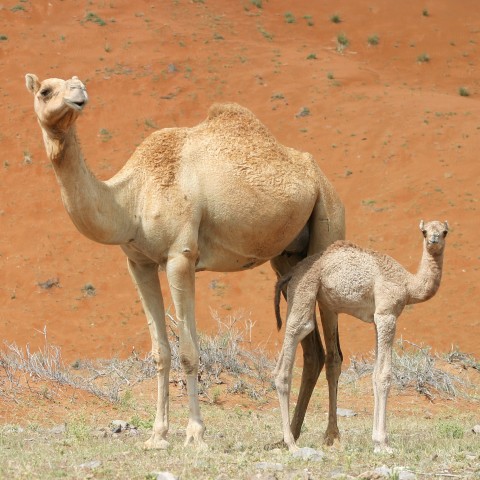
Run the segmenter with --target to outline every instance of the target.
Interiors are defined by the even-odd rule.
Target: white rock
[[[325,454],[321,451],[319,451],[309,447],[303,447],[294,452],[293,455],[294,458],[300,458],[304,460],[320,461],[324,459]]]

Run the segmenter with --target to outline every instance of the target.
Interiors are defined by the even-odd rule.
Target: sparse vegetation
[[[459,95],[465,97],[466,97],[470,96],[469,90],[465,87],[460,87],[459,90]]]
[[[342,20],[341,19],[340,15],[337,13],[333,14],[332,14],[330,18],[330,21],[336,24],[341,23]]]
[[[100,17],[96,14],[92,12],[88,12],[85,17],[85,22],[90,22],[95,23],[100,26],[105,26],[106,24],[106,22]]]
[[[22,351],[9,345],[0,354],[0,396],[3,401],[30,404],[24,397],[38,394],[47,405],[58,405],[65,393],[59,388],[41,382],[41,378],[50,378],[56,383],[71,375],[85,387],[88,381],[115,395],[106,395],[101,398],[115,397],[113,408],[107,402],[93,412],[86,409],[83,400],[69,393],[65,417],[53,423],[34,414],[19,419],[19,424],[1,424],[0,429],[0,447],[9,454],[0,456],[0,478],[40,478],[30,472],[41,472],[42,480],[61,478],[114,478],[117,471],[122,477],[134,480],[156,479],[161,454],[161,469],[185,480],[204,480],[214,478],[253,478],[259,471],[282,480],[304,477],[308,467],[308,478],[330,478],[332,470],[347,478],[401,478],[402,469],[422,473],[422,478],[438,478],[446,475],[457,478],[474,478],[480,469],[480,436],[471,431],[478,420],[474,403],[469,412],[446,406],[432,414],[428,413],[429,405],[411,398],[425,371],[417,366],[422,363],[432,370],[430,349],[399,342],[393,360],[413,367],[396,376],[396,395],[406,395],[388,417],[395,454],[382,460],[371,449],[371,409],[362,405],[356,416],[340,420],[342,449],[323,447],[326,454],[321,462],[296,459],[281,449],[265,450],[264,446],[281,437],[278,408],[262,408],[266,398],[258,382],[270,392],[271,363],[256,359],[258,353],[246,352],[239,347],[245,343],[245,335],[239,334],[240,318],[216,318],[219,332],[205,343],[205,336],[200,338],[201,363],[202,412],[209,425],[206,441],[210,448],[193,452],[180,439],[186,420],[186,411],[173,409],[171,423],[171,444],[167,452],[148,454],[136,446],[145,441],[153,424],[154,412],[144,393],[138,394],[140,383],[151,379],[148,390],[155,391],[155,368],[149,356],[142,359],[134,355],[125,360],[77,361],[75,373],[62,364],[59,349],[48,345],[38,352]],[[313,396],[299,444],[319,449],[325,427],[328,395],[326,381],[323,374]],[[341,375],[339,397],[342,405],[353,406],[364,389],[370,389],[371,362],[353,360],[350,368]],[[187,406],[185,387],[177,375],[179,366],[177,336],[172,332],[173,373],[171,380],[172,399]],[[475,366],[479,363],[469,355],[453,350],[446,357],[447,361]],[[123,430],[113,429],[114,420],[123,416],[129,426]],[[389,476],[373,473],[383,463],[388,464]],[[236,405],[224,405],[225,395],[237,395]],[[419,381],[405,381],[401,375],[420,377]],[[241,372],[247,363],[245,374],[226,375],[228,371]],[[276,407],[276,397],[272,394],[267,398]],[[452,384],[454,375],[445,371]],[[210,375],[210,386],[203,382]]]
[[[375,34],[368,37],[367,41],[369,45],[375,46],[379,44],[379,36],[376,34]]]
[[[313,26],[314,24],[313,17],[310,15],[304,15],[303,17],[306,21],[308,26]]]
[[[431,14],[429,13],[428,8],[427,10],[426,8],[422,10],[422,16],[427,17]]]
[[[265,38],[270,41],[273,40],[273,34],[272,34],[265,30],[263,26],[259,25],[257,27],[259,31],[262,35]]]
[[[292,12],[286,12],[284,15],[284,16],[286,23],[291,23],[289,24],[296,23],[296,19]]]
[[[342,32],[337,35],[337,51],[341,52],[349,45],[349,41],[345,33]]]
[[[310,53],[307,57],[308,60],[313,60],[317,59],[317,54],[315,53]]]
[[[430,60],[430,56],[426,53],[422,53],[417,57],[417,61],[420,63],[428,63]]]
[[[263,4],[262,0],[250,0],[251,5],[252,4],[259,9],[261,9],[263,8]]]
[[[25,11],[25,7],[22,5],[18,4],[11,7],[11,11],[14,12],[21,11]]]
[[[8,40],[8,36],[3,34],[0,34],[0,41],[4,41]]]

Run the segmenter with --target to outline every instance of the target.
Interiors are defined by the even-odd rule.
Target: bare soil
[[[0,5],[0,66],[2,71],[0,133],[0,338],[35,348],[43,343],[45,326],[51,343],[61,346],[65,359],[128,356],[132,350],[147,352],[151,344],[142,309],[127,273],[125,258],[119,248],[97,245],[79,234],[65,212],[53,172],[46,157],[31,98],[24,85],[24,75],[30,71],[41,78],[77,76],[86,82],[91,101],[77,125],[88,165],[103,180],[117,172],[138,144],[155,128],[192,125],[203,120],[212,102],[235,101],[251,109],[283,144],[312,153],[341,196],[346,206],[348,239],[388,253],[414,272],[421,254],[420,219],[448,219],[450,228],[441,289],[431,301],[406,310],[399,321],[397,335],[443,352],[454,346],[479,358],[480,348],[478,227],[480,124],[480,12],[476,0],[427,2],[376,0],[350,2],[262,1],[260,9],[250,1],[228,2],[217,0],[138,1],[40,2],[7,0]],[[200,331],[213,331],[211,309],[223,315],[240,315],[253,323],[251,341],[277,353],[282,336],[276,332],[272,306],[274,276],[268,264],[251,271],[227,274],[207,272],[197,274],[197,321]],[[344,356],[369,352],[374,347],[372,327],[342,315],[340,331]],[[344,33],[350,44],[339,52],[336,35]],[[172,303],[162,275],[165,305]],[[340,15],[340,24],[329,20],[333,13]],[[372,35],[378,35],[378,45],[367,42]],[[460,86],[466,88],[470,96],[459,95]],[[288,23],[287,11],[296,21]],[[425,53],[430,61],[418,60]],[[39,285],[50,280],[50,288]]]

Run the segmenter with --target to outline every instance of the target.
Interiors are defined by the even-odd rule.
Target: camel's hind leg
[[[326,178],[322,176],[322,198],[318,201],[311,218],[310,227],[309,255],[322,252],[334,242],[345,238],[345,222],[343,205]],[[338,331],[338,314],[321,307],[321,318],[327,355],[325,360],[327,381],[329,390],[329,417],[327,429],[325,435],[325,443],[330,446],[340,437],[337,422],[337,401],[338,381],[341,371],[341,365],[343,357],[340,347]]]
[[[295,304],[295,299],[293,293],[289,290],[292,302],[289,306],[289,312],[286,323],[285,334],[282,350],[275,371],[275,383],[279,400],[282,418],[282,424],[284,441],[291,452],[295,451],[297,448],[295,441],[298,437],[292,431],[290,424],[290,397],[293,369],[295,359],[295,355],[299,342],[304,340],[306,336],[310,336],[317,324],[313,323],[311,313],[305,315],[298,311]],[[306,407],[302,410],[304,415]],[[314,303],[309,307],[314,308]]]

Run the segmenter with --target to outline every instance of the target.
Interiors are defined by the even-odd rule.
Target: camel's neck
[[[65,207],[74,224],[82,234],[97,242],[111,244],[119,244],[127,242],[130,228],[120,220],[126,217],[122,212],[122,207],[118,202],[118,193],[105,183],[95,178],[86,165],[76,134],[75,128],[73,127],[64,135],[59,135],[43,130],[43,134],[46,150],[54,168],[56,176],[61,188],[62,199]]]
[[[408,304],[418,303],[423,302],[433,297],[439,288],[442,274],[443,256],[443,251],[438,255],[433,255],[428,252],[424,246],[422,258],[417,273],[412,275],[408,284],[409,298]]]

